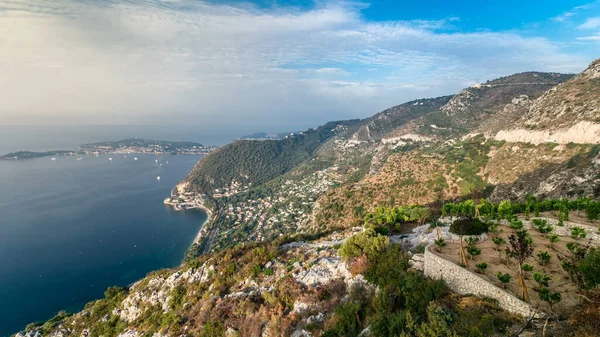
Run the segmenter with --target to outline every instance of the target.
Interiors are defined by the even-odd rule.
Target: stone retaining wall
[[[456,264],[441,257],[430,251],[431,245],[425,249],[424,275],[434,279],[442,279],[446,282],[450,289],[459,294],[465,295],[470,294],[482,297],[486,297],[494,299],[498,301],[500,307],[512,313],[528,317],[536,314],[536,310],[532,306],[500,288],[476,274]]]

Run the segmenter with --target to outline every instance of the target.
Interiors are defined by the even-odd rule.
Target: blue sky
[[[450,94],[475,83],[522,71],[579,72],[600,55],[600,1],[543,1],[539,0],[471,1],[281,1],[115,0],[109,1],[75,0],[0,0],[0,31],[7,32],[0,35],[0,91],[6,94],[0,109],[0,124],[176,124],[238,127],[241,132],[295,130],[337,119],[366,117],[386,108],[412,99]]]

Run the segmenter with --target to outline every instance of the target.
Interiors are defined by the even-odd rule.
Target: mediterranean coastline
[[[201,244],[202,240],[208,235],[209,225],[214,218],[213,215],[213,211],[204,205],[204,199],[198,194],[189,190],[189,183],[185,182],[181,182],[172,189],[170,197],[165,198],[164,204],[172,207],[176,211],[182,211],[196,209],[202,210],[206,214],[207,218],[196,235],[191,246]]]

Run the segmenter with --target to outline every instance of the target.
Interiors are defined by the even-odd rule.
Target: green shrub
[[[580,263],[579,268],[583,277],[584,284],[587,289],[592,289],[600,284],[600,248],[592,248],[589,249]]]
[[[409,258],[405,251],[404,252],[399,244],[389,246],[375,258],[371,260],[369,265],[364,274],[365,278],[370,282],[381,287],[397,282],[399,278],[406,274],[406,270],[410,267]]]
[[[506,286],[506,284],[508,284],[512,278],[511,274],[498,272],[496,275],[499,281],[503,284],[503,288],[507,287]]]
[[[551,255],[546,251],[539,251],[537,255],[537,256],[540,261],[542,266],[543,266],[548,263],[551,259]]]
[[[344,259],[354,258],[365,255],[370,259],[372,258],[385,249],[389,244],[389,239],[386,237],[376,233],[373,229],[365,229],[364,231],[349,238],[344,242],[339,250],[339,254]]]
[[[561,293],[557,292],[553,292],[549,289],[545,287],[541,289],[540,289],[539,293],[540,299],[548,303],[550,305],[551,309],[553,305],[561,301],[562,298]]]
[[[487,263],[483,262],[483,263],[476,264],[476,268],[477,268],[479,273],[483,274],[484,270],[487,269],[488,266]]]
[[[552,247],[552,244],[557,242],[560,241],[560,238],[558,234],[551,234],[549,236],[548,234],[548,239],[550,242]]]
[[[571,228],[571,237],[575,239],[576,240],[578,240],[586,237],[586,233],[584,229],[580,227],[576,226]]]
[[[533,274],[533,278],[535,282],[537,282],[541,289],[543,287],[548,287],[551,279],[549,276],[542,272],[534,272]]]
[[[441,249],[447,245],[446,240],[442,238],[435,240],[436,250],[439,252],[441,252]]]
[[[321,336],[339,337],[352,336],[356,336],[362,331],[362,323],[369,312],[368,301],[362,289],[358,288],[351,291],[350,295],[347,301],[343,303],[335,309],[335,314],[333,327],[325,331]]]

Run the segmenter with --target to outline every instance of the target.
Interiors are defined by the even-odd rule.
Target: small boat
[[[108,158],[109,162],[110,161],[114,160],[112,158]]]
[[[156,180],[157,178],[157,181],[160,181],[161,177],[159,176],[157,176]]]
[[[134,161],[137,161],[139,159],[136,157],[134,157]]]
[[[56,159],[57,158],[53,157],[49,160],[54,161],[56,161]]]
[[[75,160],[79,161],[83,159],[83,158],[84,157],[80,157]]]
[[[158,163],[158,161],[159,160],[155,159],[155,163]]]

